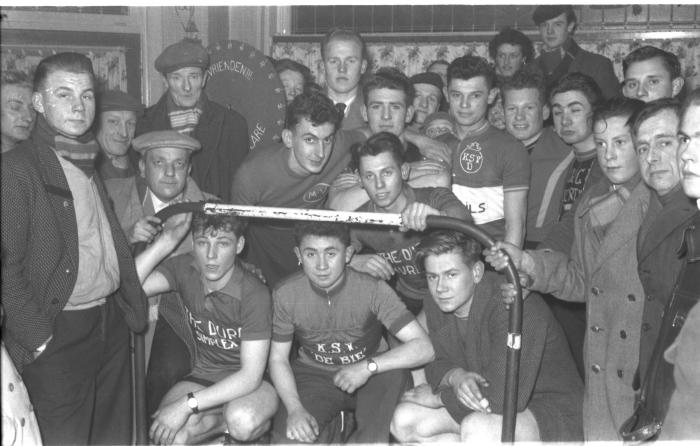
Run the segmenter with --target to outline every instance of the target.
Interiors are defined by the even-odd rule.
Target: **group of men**
[[[128,331],[147,334],[149,435],[154,444],[199,443],[217,438],[245,442],[363,442],[499,441],[502,421],[509,297],[513,292],[499,273],[506,259],[498,249],[485,251],[475,240],[450,230],[427,231],[428,215],[444,215],[481,226],[513,258],[530,293],[525,301],[515,439],[527,441],[618,440],[661,347],[674,341],[663,337],[663,315],[677,284],[698,259],[698,209],[688,197],[700,200],[700,97],[697,89],[678,102],[684,84],[676,56],[646,45],[624,57],[624,80],[619,82],[608,59],[582,50],[572,38],[577,20],[570,6],[538,6],[533,16],[545,45],[536,59],[528,38],[511,29],[498,34],[491,50],[496,66],[477,56],[463,56],[410,77],[391,67],[370,71],[364,41],[354,30],[332,29],[321,41],[325,87],[289,93],[282,142],[249,152],[247,124],[241,115],[210,100],[204,92],[209,56],[200,44],[187,40],[168,46],[154,63],[169,88],[151,108],[121,90],[97,91],[91,61],[78,53],[62,53],[42,59],[32,81],[18,73],[2,73],[2,246],[3,344],[27,390],[44,444],[125,444],[133,441]],[[172,203],[206,200],[246,205],[401,214],[401,227],[249,219],[228,215],[182,214],[163,221],[154,215]],[[697,413],[698,307],[694,308],[667,356],[676,366],[676,385],[662,439],[698,438],[692,415]],[[31,423],[21,423],[12,430],[31,439]]]

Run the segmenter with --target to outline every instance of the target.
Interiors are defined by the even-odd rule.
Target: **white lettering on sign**
[[[234,60],[222,60],[213,64],[208,68],[207,73],[209,77],[212,77],[214,74],[225,71],[234,72],[238,73],[248,80],[252,80],[253,76],[253,71],[247,66],[241,62]]]
[[[250,138],[250,150],[253,150],[258,142],[260,142],[264,136],[266,130],[264,126],[263,128],[260,123],[256,123],[255,127],[251,133]]]

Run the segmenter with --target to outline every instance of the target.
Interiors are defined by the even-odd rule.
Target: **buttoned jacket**
[[[594,185],[583,195],[574,215],[574,244],[569,255],[557,251],[545,250],[531,251],[536,265],[532,289],[553,294],[562,300],[587,302],[587,328],[584,349],[584,362],[586,367],[584,405],[584,432],[586,441],[617,440],[619,426],[633,413],[634,399],[633,381],[638,362],[640,331],[644,300],[644,291],[637,272],[637,255],[636,244],[638,231],[648,207],[650,191],[641,180],[634,188],[615,219],[609,226],[603,238],[599,239],[594,230],[591,212],[591,200],[606,193],[610,183],[606,179]]]

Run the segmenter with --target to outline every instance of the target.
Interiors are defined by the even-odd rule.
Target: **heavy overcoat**
[[[598,183],[585,192],[575,213],[574,230],[574,243],[570,255],[550,250],[531,251],[537,265],[532,289],[553,294],[562,300],[587,302],[587,328],[584,349],[585,376],[584,415],[584,432],[586,441],[617,440],[619,426],[633,413],[634,399],[633,380],[637,366],[644,291],[637,273],[637,259],[636,244],[638,231],[648,206],[650,191],[641,180],[633,190],[615,219],[608,228],[603,238],[599,238],[593,228],[593,217],[591,211],[591,200],[606,193],[610,184],[605,180]]]

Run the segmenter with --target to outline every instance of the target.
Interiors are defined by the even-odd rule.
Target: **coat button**
[[[646,323],[643,323],[641,327],[643,331],[649,331],[651,329],[651,325],[650,324],[645,322]]]
[[[14,385],[13,383],[9,383],[8,386],[9,391],[12,391],[10,392],[14,391]]]
[[[619,378],[623,378],[623,371],[620,369],[617,370],[617,375]]]
[[[628,296],[627,297],[630,302],[635,302],[636,300],[636,296],[633,294],[628,294]]]
[[[68,200],[64,200],[63,202],[63,206],[66,208],[68,208],[70,206],[70,202]]]
[[[621,330],[620,332],[620,336],[622,339],[626,339],[627,337],[626,331],[625,330]]]
[[[591,327],[591,330],[595,333],[597,333],[603,331],[603,328],[599,326],[595,325]]]
[[[24,417],[23,416],[20,420],[20,423],[21,427],[24,427],[26,422]]]
[[[70,269],[66,269],[65,272],[66,274],[70,274],[71,273]]]
[[[600,295],[603,292],[597,287],[592,287],[591,290],[592,294],[594,294],[596,296]]]
[[[591,368],[594,373],[599,373],[601,371],[601,367],[597,364],[593,364]]]

